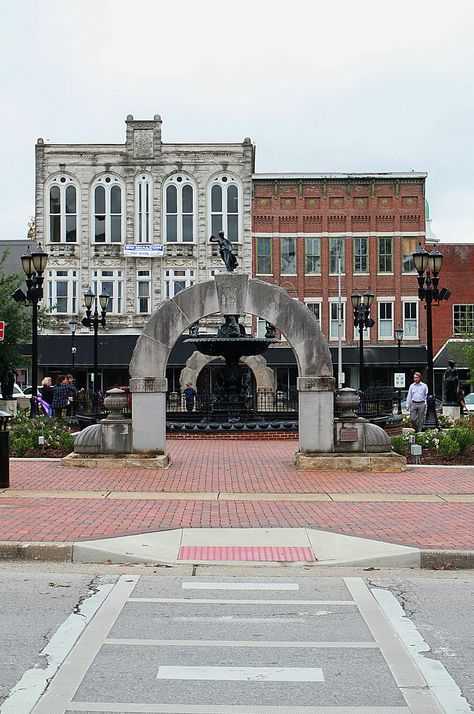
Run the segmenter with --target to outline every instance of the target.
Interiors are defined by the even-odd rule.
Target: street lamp
[[[401,343],[403,339],[404,333],[403,327],[399,324],[395,331],[395,336],[397,341],[398,369],[399,374],[401,370]],[[401,391],[399,386],[398,389],[398,414],[401,414]]]
[[[94,338],[93,351],[94,355],[93,378],[94,385],[93,402],[93,410],[96,415],[98,411],[98,390],[97,386],[98,378],[98,332],[99,324],[104,328],[106,324],[106,313],[110,298],[108,294],[104,292],[100,294],[98,298],[90,289],[84,293],[84,302],[86,309],[86,316],[81,321],[84,326],[93,328],[94,334]],[[99,317],[98,308],[98,300],[101,310],[101,314]],[[94,311],[92,314],[92,306],[94,303]]]
[[[29,245],[26,251],[21,257],[21,264],[26,277],[27,292],[25,298],[25,304],[32,305],[32,369],[31,382],[32,388],[30,408],[30,418],[35,416],[38,411],[37,399],[38,385],[38,303],[43,297],[43,288],[44,274],[49,256],[42,248],[41,243],[38,243],[37,249],[31,253]]]
[[[412,254],[414,264],[418,274],[418,296],[420,301],[425,301],[427,321],[427,381],[428,393],[426,414],[423,429],[439,428],[436,410],[433,367],[432,320],[432,305],[434,301],[438,306],[440,301],[449,299],[451,293],[446,287],[438,291],[439,275],[443,261],[443,256],[434,246],[429,253],[419,244],[417,251]]]
[[[78,324],[74,316],[68,323],[71,333],[72,338],[71,353],[71,369],[73,378],[75,379],[75,357],[77,350],[75,343],[75,336]]]
[[[363,378],[364,376],[363,337],[363,331],[365,327],[370,328],[375,324],[374,320],[370,318],[370,309],[373,303],[374,295],[370,288],[363,294],[356,290],[351,293],[351,301],[354,312],[354,326],[358,327],[359,331],[359,389],[363,390],[365,383]]]

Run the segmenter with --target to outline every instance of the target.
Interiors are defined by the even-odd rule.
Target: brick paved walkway
[[[169,447],[172,465],[166,470],[61,467],[57,462],[35,461],[11,461],[10,466],[10,489],[0,492],[0,541],[68,541],[130,534],[174,528],[199,527],[309,527],[428,548],[474,550],[474,467],[413,467],[402,473],[299,472],[291,462],[296,447],[294,440],[275,442],[171,441]]]

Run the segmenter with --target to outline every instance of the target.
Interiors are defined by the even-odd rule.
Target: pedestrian
[[[424,423],[426,408],[426,402],[428,394],[428,387],[421,379],[421,372],[414,372],[414,381],[410,386],[408,392],[406,405],[409,410],[409,417],[413,428],[418,432],[422,431]]]
[[[54,390],[52,386],[52,382],[51,377],[46,377],[42,379],[42,385],[39,390],[41,395],[41,398],[44,403],[42,407],[48,410],[48,417],[53,415],[52,401],[53,403]]]
[[[183,393],[184,394],[186,410],[189,412],[192,412],[194,407],[195,401],[197,394],[196,390],[192,387],[192,383],[187,383],[186,387]]]
[[[460,407],[460,410],[461,414],[466,414],[468,411],[465,402],[465,394],[464,390],[461,386],[458,388],[457,395],[457,400]]]
[[[67,408],[69,404],[69,397],[72,397],[72,391],[71,386],[67,381],[65,376],[58,376],[56,384],[53,390],[53,399],[52,404],[55,417],[61,418],[63,413]]]
[[[67,374],[65,377],[66,384],[68,384],[70,388],[70,393],[68,396],[68,403],[66,411],[66,414],[68,417],[73,416],[76,410],[75,408],[77,400],[77,389],[74,383],[74,379],[71,374]]]

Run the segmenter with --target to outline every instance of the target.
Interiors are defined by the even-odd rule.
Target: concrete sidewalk
[[[55,460],[10,460],[10,488],[0,490],[0,557],[29,557],[97,562],[232,562],[236,560],[275,562],[304,562],[310,564],[399,565],[415,567],[472,567],[474,563],[474,467],[410,467],[403,473],[301,472],[292,463],[296,441],[210,441],[170,441],[171,468],[165,469],[63,467]]]

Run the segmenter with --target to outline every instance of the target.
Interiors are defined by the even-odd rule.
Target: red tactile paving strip
[[[210,500],[144,498],[139,500],[84,498],[10,497],[7,491],[0,499],[0,541],[73,541],[180,528],[229,527],[309,527],[427,548],[474,550],[474,502],[325,502]],[[187,440],[168,442],[172,463],[168,470],[61,467],[57,462],[10,462],[11,489],[34,491],[101,491],[187,493],[339,493],[470,494],[474,492],[474,468],[411,468],[401,473],[331,472],[300,472],[292,463],[296,445],[294,441],[254,442]]]
[[[178,560],[190,560],[194,561],[198,560],[211,561],[257,561],[280,562],[290,562],[315,561],[313,550],[309,547],[299,547],[243,546],[181,546],[178,555]]]

